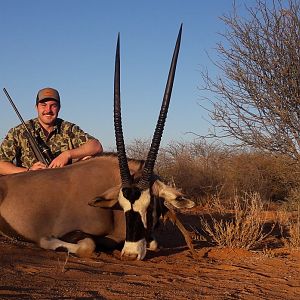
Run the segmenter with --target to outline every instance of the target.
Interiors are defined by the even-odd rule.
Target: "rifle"
[[[49,166],[49,165],[53,159],[53,156],[48,146],[43,143],[39,143],[36,139],[32,134],[26,125],[22,117],[16,107],[12,99],[5,88],[3,88],[3,90],[7,98],[15,111],[26,131],[25,133],[31,148],[32,149],[37,160],[43,163],[47,166]]]

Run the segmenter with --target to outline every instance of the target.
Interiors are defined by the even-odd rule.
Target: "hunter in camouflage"
[[[58,156],[62,152],[68,150],[77,148],[90,140],[95,138],[84,132],[79,126],[59,118],[56,120],[56,124],[53,131],[49,135],[47,139],[39,123],[37,118],[35,118],[26,122],[27,128],[31,130],[32,135],[38,140],[43,141],[50,149],[54,157]],[[0,161],[15,162],[17,166],[29,168],[37,161],[26,137],[24,126],[21,124],[9,130],[0,147]]]
[[[68,164],[72,161],[77,161],[89,156],[93,156],[102,153],[103,150],[100,141],[85,132],[78,126],[70,122],[57,118],[61,107],[60,96],[57,90],[52,88],[43,88],[38,93],[36,99],[36,104],[37,118],[25,122],[18,112],[12,100],[8,97],[10,101],[21,121],[21,124],[9,130],[8,134],[0,145],[0,175],[5,175],[24,172],[40,170],[48,168],[57,168],[62,167]],[[3,91],[9,96],[6,90]]]

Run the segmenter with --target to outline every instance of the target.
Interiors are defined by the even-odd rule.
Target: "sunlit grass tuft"
[[[227,209],[223,208],[219,200],[216,202],[217,206],[216,214],[214,215],[210,214],[208,219],[203,217],[200,218],[200,227],[207,239],[209,241],[223,248],[242,248],[248,250],[253,248],[257,245],[270,234],[274,227],[274,226],[265,234],[265,218],[263,213],[263,203],[260,197],[256,192],[251,194],[247,194],[243,197],[235,196],[231,203],[232,209],[229,217]]]

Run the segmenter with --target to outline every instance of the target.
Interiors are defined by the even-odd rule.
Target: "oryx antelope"
[[[95,241],[101,241],[125,242],[121,253],[123,257],[131,259],[142,259],[146,256],[147,243],[154,249],[153,232],[160,216],[168,210],[166,206],[173,206],[179,208],[189,208],[194,205],[193,201],[184,198],[180,191],[165,184],[153,173],[154,166],[163,130],[168,108],[173,84],[180,44],[182,25],[177,38],[164,96],[159,117],[148,156],[146,162],[135,160],[127,160],[122,130],[120,102],[120,49],[118,36],[115,67],[114,90],[114,118],[117,149],[117,155],[104,155],[61,168],[43,170],[4,176],[0,176],[0,231],[5,235],[34,242],[43,248],[54,250],[61,247],[67,248],[69,252],[82,256],[91,254],[95,248]],[[70,242],[70,237],[76,232],[76,241]]]

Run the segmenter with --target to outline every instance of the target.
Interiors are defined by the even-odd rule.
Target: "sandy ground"
[[[164,248],[157,252],[148,252],[144,261],[120,261],[118,250],[111,253],[98,252],[93,258],[85,259],[67,255],[67,253],[42,250],[33,244],[17,243],[1,236],[0,241],[0,249],[1,253],[0,264],[1,269],[0,286],[0,299],[139,299],[300,299],[300,252],[292,252],[282,248],[277,248],[266,250],[249,251],[236,249],[219,249],[215,247],[211,247],[203,242],[195,241],[196,257],[192,256],[177,228],[169,222],[161,232],[159,240]],[[197,224],[197,216],[184,216],[184,222],[186,226],[191,221]]]

